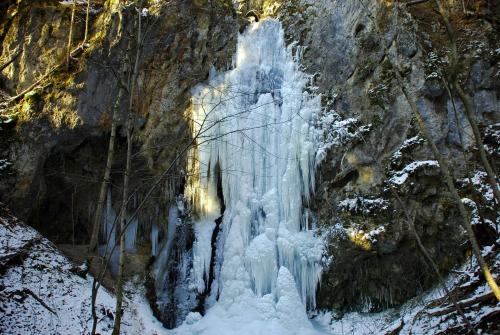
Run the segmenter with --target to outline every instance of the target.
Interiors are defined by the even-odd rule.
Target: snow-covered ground
[[[331,312],[321,313],[314,319],[332,334],[351,334],[356,335],[387,334],[412,334],[416,335],[439,334],[463,334],[465,329],[464,321],[457,312],[441,287],[437,287],[409,301],[398,309],[392,309],[379,313],[360,313],[356,312],[348,313],[337,319],[333,318]],[[496,302],[486,282],[478,277],[478,268],[476,262],[472,261],[464,265],[446,280],[446,285],[451,292],[455,292],[458,301],[470,322],[479,334],[500,334],[500,303]],[[496,255],[490,268],[500,269],[500,256],[497,250]],[[494,253],[491,247],[485,252]],[[486,328],[490,330],[480,330]]]
[[[309,322],[302,312],[304,306],[296,306],[300,301],[291,273],[284,268],[279,271],[277,287],[280,300],[275,304],[270,295],[258,299],[250,292],[239,297],[237,303],[215,304],[202,319],[198,313],[191,313],[181,327],[168,331],[155,318],[140,286],[129,284],[126,289],[125,310],[122,328],[124,334],[165,335],[218,334],[301,334],[352,334],[356,335],[375,334],[438,334],[448,330],[447,334],[456,334],[463,323],[439,287],[410,301],[400,308],[378,313],[349,313],[334,319],[332,312],[319,313]],[[0,213],[0,334],[10,335],[27,334],[65,334],[89,334],[91,326],[90,296],[93,278],[88,274],[85,279],[79,275],[83,267],[62,254],[54,245],[31,228],[19,222],[12,216]],[[500,304],[496,303],[483,279],[479,275],[477,264],[470,260],[447,279],[447,286],[455,292],[472,324],[491,330],[479,334],[496,334],[495,325],[500,325]],[[112,293],[102,287],[97,298],[98,330],[99,334],[111,334],[113,320],[115,299]],[[496,277],[500,268],[500,255],[498,248],[488,247],[484,252]]]
[[[84,266],[73,261],[61,253],[51,242],[44,238],[33,229],[19,222],[14,218],[4,214],[0,218],[0,333],[5,335],[38,334],[48,335],[55,334],[89,334],[92,326],[91,311],[90,307],[93,277],[83,274]],[[143,294],[136,287],[129,286],[125,307],[123,334],[160,334],[165,331],[160,322],[156,321]],[[111,334],[115,304],[115,296],[104,288],[100,288],[97,300],[97,312],[99,320],[97,332],[101,334]]]
[[[0,334],[11,335],[30,334],[76,334],[89,334],[92,326],[91,311],[91,294],[93,278],[90,274],[82,275],[84,266],[63,255],[55,246],[32,228],[18,221],[13,217],[2,212],[0,216],[0,311]],[[276,305],[271,296],[257,299],[249,289],[246,295],[241,296],[238,303],[214,306],[203,319],[203,322],[194,323],[202,318],[198,313],[191,313],[183,326],[174,330],[168,330],[154,317],[142,289],[131,284],[127,285],[122,328],[122,334],[153,334],[157,335],[176,334],[262,334],[263,329],[268,334],[321,334],[310,326],[292,275],[283,267],[278,273],[277,288],[280,299]],[[115,300],[113,293],[102,287],[98,295],[96,308],[99,320],[97,330],[98,334],[111,334],[113,323]]]

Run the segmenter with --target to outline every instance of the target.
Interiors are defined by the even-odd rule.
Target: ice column
[[[203,289],[210,255],[213,212],[219,208],[215,193],[214,165],[219,165],[223,195],[226,207],[222,224],[222,230],[225,238],[222,267],[218,280],[221,301],[233,301],[250,289],[256,296],[271,294],[277,301],[284,293],[278,294],[278,272],[295,283],[304,304],[314,307],[314,296],[321,273],[322,241],[314,235],[314,231],[307,230],[302,208],[313,190],[315,158],[318,134],[314,122],[320,111],[320,98],[308,92],[310,77],[301,72],[292,55],[292,47],[285,47],[283,31],[278,21],[267,19],[253,24],[239,37],[233,70],[220,74],[212,71],[208,84],[198,86],[193,93],[192,128],[198,145],[189,162],[195,172],[187,192],[202,215],[195,227],[194,269],[198,291]]]

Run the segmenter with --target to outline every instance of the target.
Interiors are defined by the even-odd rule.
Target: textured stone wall
[[[126,83],[127,74],[121,75],[120,70],[124,61],[129,38],[135,39],[134,22],[137,16],[135,7],[129,5],[123,9],[121,23],[116,3],[92,2],[90,33],[84,52],[76,54],[67,70],[65,65],[52,73],[15,105],[7,108],[6,113],[15,116],[10,128],[0,132],[2,143],[9,142],[0,155],[0,159],[7,159],[11,164],[0,176],[0,199],[44,233],[60,241],[68,241],[71,226],[67,222],[76,220],[79,241],[86,241],[99,183],[104,167],[113,106],[118,92],[118,76]],[[139,194],[147,192],[155,177],[171,164],[174,158],[190,141],[191,133],[185,116],[190,104],[191,88],[206,79],[212,67],[223,70],[230,66],[235,46],[238,23],[230,1],[180,1],[153,2],[148,6],[149,14],[143,18],[144,45],[139,62],[138,88],[132,98],[136,114],[134,131],[134,166],[133,185],[140,187]],[[2,9],[2,16],[7,18],[0,26],[2,49],[1,59],[7,59],[19,51],[19,56],[0,74],[1,90],[12,96],[24,90],[55,66],[64,63],[70,23],[71,6],[62,4],[58,1],[20,1]],[[157,210],[168,205],[169,197],[161,194],[178,192],[182,185],[184,161],[179,161],[171,178],[164,182],[149,205],[152,217],[161,217]],[[112,184],[118,186],[121,182],[125,147],[123,126],[129,98],[126,92],[120,107],[120,122],[117,154]],[[74,30],[74,47],[83,40],[85,6],[77,6]],[[129,59],[134,60],[136,50],[131,50]],[[119,199],[117,186],[116,194],[115,199]]]
[[[452,165],[456,180],[469,176],[480,170],[470,127],[464,115],[462,102],[456,97],[450,97],[442,80],[434,75],[446,60],[447,39],[443,25],[432,3],[396,10],[389,2],[361,1],[326,1],[290,0],[281,2],[277,15],[284,24],[289,44],[295,41],[304,48],[296,51],[303,52],[302,63],[306,71],[313,76],[313,85],[321,96],[326,115],[334,115],[337,120],[327,131],[337,142],[329,148],[328,153],[318,171],[315,198],[310,205],[324,231],[329,231],[331,238],[329,255],[332,260],[324,275],[318,295],[319,307],[344,309],[361,308],[375,310],[398,304],[435,283],[435,276],[417,248],[403,212],[403,206],[415,217],[415,227],[443,273],[463,260],[467,246],[466,238],[458,225],[460,218],[448,195],[438,167],[418,162],[434,159],[425,143],[418,138],[419,131],[408,104],[396,81],[390,60],[395,59],[436,144]],[[473,17],[465,18],[457,9],[453,18],[458,28],[459,51],[461,55],[461,80],[474,101],[474,109],[487,141],[496,141],[490,136],[500,120],[499,71],[498,39],[494,22]],[[462,196],[474,199],[485,217],[495,220],[490,201],[468,182],[458,183]],[[477,227],[478,237],[491,244],[491,227]],[[391,178],[403,175],[406,170],[410,171],[405,182],[391,186]],[[498,155],[493,148],[491,158],[498,163]],[[341,139],[338,126],[346,132]],[[495,15],[491,11],[484,15]]]

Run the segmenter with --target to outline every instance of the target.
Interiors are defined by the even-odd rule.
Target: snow
[[[470,221],[471,225],[476,225],[481,224],[481,219],[479,215],[479,211],[476,203],[472,200],[468,198],[462,198],[461,200],[463,204],[471,210],[471,214]]]
[[[350,312],[339,316],[330,311],[325,311],[318,314],[313,320],[319,324],[331,334],[347,334],[366,335],[389,334],[398,328],[397,334],[440,334],[444,332],[450,333],[451,328],[459,324],[463,325],[463,321],[454,311],[448,316],[432,316],[428,313],[450,308],[449,301],[445,299],[445,304],[436,305],[436,301],[440,301],[445,294],[441,286],[438,286],[410,300],[399,308],[391,309],[378,313],[370,313]],[[486,282],[475,277],[479,268],[474,257],[471,262],[468,262],[455,271],[444,281],[449,290],[456,289],[461,286],[466,287],[473,281],[479,280],[479,285],[475,290],[469,293],[466,299],[462,299],[461,303],[470,301],[486,293],[491,292]],[[486,304],[482,303],[465,309],[465,313],[472,324],[478,325],[482,317],[488,313],[495,312],[500,312],[500,303]],[[500,254],[496,254],[490,266],[497,269],[500,264]],[[492,246],[484,249],[492,251]],[[479,334],[482,331],[476,328]]]
[[[500,146],[497,144],[500,143],[500,123],[496,123],[485,127],[484,132],[485,138],[485,142],[489,142],[492,144],[484,143],[485,149],[488,153],[490,155],[500,155]],[[496,75],[497,77],[500,76],[500,70],[499,70]]]
[[[464,184],[467,184],[471,182],[474,189],[483,196],[490,208],[493,209],[495,204],[495,199],[492,186],[488,183],[487,178],[487,172],[479,170],[475,171],[471,178],[465,178],[459,181]]]
[[[440,287],[433,289],[421,296],[416,297],[397,309],[390,309],[380,313],[368,313],[352,312],[345,314],[340,317],[331,311],[324,311],[315,317],[314,321],[326,328],[333,334],[386,334],[396,330],[400,334],[436,334],[464,323],[454,311],[450,315],[433,317],[427,314],[433,311],[449,310],[450,305],[442,304],[433,310],[425,306],[437,306],[430,303],[444,295]],[[468,286],[471,281],[480,281],[479,287],[462,301],[467,302],[484,294],[490,292],[486,283],[477,278],[478,267],[474,257],[471,263],[465,264],[446,281],[447,288],[456,288],[460,285]],[[389,183],[393,185],[401,185],[406,182],[411,174],[421,169],[429,167],[435,168],[440,167],[436,161],[417,161],[409,164],[400,171],[393,173]],[[500,304],[474,304],[474,306],[466,310],[467,317],[476,325],[480,322],[481,318],[489,313],[500,311]],[[474,187],[478,192],[482,193],[486,200],[492,201],[492,191],[485,179],[486,175],[481,171],[476,171],[471,179]],[[364,210],[363,205],[366,199],[350,198],[339,202],[339,209],[354,211]],[[373,243],[377,240],[377,236],[384,233],[385,228],[381,226],[369,232],[348,230],[347,234],[363,234],[363,239],[369,240]],[[472,199],[462,198],[463,203],[471,209],[471,224],[478,224],[480,220],[477,204]],[[401,156],[401,152],[420,142],[419,138],[413,138],[404,143],[397,152]],[[483,255],[495,256],[494,246],[484,247]],[[497,269],[500,264],[500,256],[497,252],[496,259],[490,265],[492,269]],[[395,160],[402,159],[397,155],[392,155]],[[463,179],[462,183],[468,183],[470,179]],[[490,225],[495,226],[490,220],[486,220]],[[382,199],[375,199],[382,204]]]
[[[397,164],[402,160],[403,156],[403,152],[407,151],[418,145],[423,143],[424,141],[419,135],[415,136],[405,140],[396,151],[392,154],[390,159],[391,163],[396,164]]]
[[[312,230],[308,230],[302,204],[308,200],[314,185],[314,173],[320,134],[315,126],[320,110],[320,98],[305,91],[311,79],[300,71],[290,48],[286,48],[282,28],[278,21],[267,19],[252,24],[239,38],[234,70],[219,74],[212,70],[208,83],[193,90],[192,127],[198,145],[188,161],[192,169],[186,192],[199,216],[194,226],[196,241],[193,249],[195,281],[194,285],[199,292],[204,290],[211,253],[211,238],[214,226],[212,222],[220,211],[221,204],[215,188],[219,180],[222,187],[225,209],[221,226],[217,261],[221,270],[216,272],[211,294],[208,300],[213,302],[205,315],[189,314],[183,325],[174,331],[175,334],[313,334],[317,332],[307,318],[306,306],[314,307],[316,290],[322,271],[324,241]],[[218,293],[220,297],[216,303],[214,298]]]
[[[7,225],[8,223],[6,219],[0,217],[0,253],[4,259],[11,256],[15,254],[18,250],[22,249],[28,243],[36,238],[40,237],[37,232],[33,230],[29,230],[19,225]]]
[[[354,118],[342,119],[338,114],[333,111],[328,111],[319,118],[318,125],[320,132],[320,138],[316,155],[316,165],[318,165],[326,158],[328,151],[334,148],[347,146],[352,141],[359,139],[371,129],[371,124],[367,125],[361,125],[358,119]]]
[[[285,335],[295,334],[308,335],[316,335],[325,334],[314,328],[309,321],[292,275],[285,267],[281,267],[278,272],[277,281],[277,303],[271,293],[257,298],[250,289],[241,290],[239,298],[230,304],[220,303],[214,305],[203,318],[197,313],[190,313],[181,327],[173,330],[171,334],[180,335],[205,334],[210,335],[252,335],[262,334]]]
[[[215,166],[219,166],[226,210],[222,222],[222,238],[216,253],[221,267],[212,288],[210,308],[204,316],[197,312],[190,312],[181,326],[173,330],[167,330],[154,318],[142,291],[130,283],[126,288],[123,334],[302,334],[368,334],[385,333],[402,327],[405,334],[414,326],[411,322],[422,309],[422,303],[408,304],[398,311],[393,310],[376,314],[349,313],[337,321],[331,312],[320,313],[311,323],[306,310],[316,308],[315,294],[323,269],[325,249],[324,239],[308,225],[308,212],[303,211],[303,203],[308,201],[315,182],[314,170],[332,148],[344,146],[371,130],[369,125],[360,127],[357,119],[342,120],[335,113],[326,113],[320,118],[320,102],[317,96],[306,92],[310,78],[300,71],[296,62],[304,50],[298,47],[295,59],[290,48],[286,48],[281,27],[277,21],[268,19],[250,25],[249,29],[239,38],[234,70],[220,74],[212,71],[208,84],[197,87],[193,93],[193,132],[198,144],[189,161],[194,173],[185,192],[191,198],[198,216],[193,225],[195,240],[193,244],[191,278],[194,289],[200,294],[206,290],[212,255],[212,237],[222,205],[216,191],[218,179]],[[11,259],[22,249],[28,250],[17,265],[6,267],[0,282],[1,311],[0,331],[5,334],[80,334],[89,332],[92,277],[75,275],[84,268],[72,262],[32,229],[21,225],[11,225],[1,218],[0,231],[0,260]],[[151,232],[151,253],[158,256],[158,264],[167,264],[177,228],[179,207],[174,205],[169,210],[166,241],[159,251],[159,227],[154,225]],[[97,298],[98,333],[111,334],[115,300],[111,292],[102,287]],[[341,210],[369,212],[389,209],[387,200],[356,197],[342,200],[338,205]],[[101,247],[101,253],[109,254],[116,241],[116,216],[109,191],[107,199],[103,228],[107,243]],[[439,167],[437,161],[415,161],[393,174],[388,183],[394,185],[403,185],[412,173],[427,167]],[[139,223],[136,218],[125,231],[126,249],[134,250]],[[471,182],[480,188],[487,199],[492,199],[492,191],[485,188],[484,173],[477,172]],[[397,160],[402,157],[402,151],[422,141],[417,136],[406,141],[392,157]],[[186,253],[180,256],[180,274],[188,275],[191,256]],[[382,226],[362,235],[373,243],[386,229]],[[415,325],[423,334],[439,324],[437,320]],[[157,279],[165,282],[165,270],[160,266],[155,268]],[[477,206],[471,199],[463,198],[464,203],[471,207],[474,221]],[[473,299],[488,289],[482,284],[469,299]],[[388,88],[382,85],[370,90],[369,94],[378,94]],[[430,292],[425,299],[432,299],[438,295],[436,290]],[[482,308],[476,315],[481,315],[496,307]],[[0,171],[10,163],[0,159]],[[115,251],[112,257],[112,267],[117,264]],[[148,9],[142,9],[142,16],[148,16]],[[214,296],[219,294],[221,299],[215,303]],[[495,252],[490,246],[484,253]],[[68,6],[73,1],[60,1]],[[429,77],[439,76],[434,71]],[[36,297],[44,301],[45,307]]]
[[[0,266],[2,273],[0,277],[0,333],[6,335],[56,334],[77,335],[90,333],[92,323],[90,306],[93,277],[89,275],[78,275],[77,271],[84,269],[84,265],[76,263],[65,256],[33,229],[18,222],[12,218],[0,217]],[[129,284],[125,288],[123,334],[167,334],[167,332],[153,316],[145,297],[143,289]],[[105,288],[101,287],[97,295],[96,310],[98,317],[97,332],[101,334],[111,334],[115,304],[115,297]],[[22,258],[11,261],[23,251]]]
[[[411,163],[406,166],[401,170],[393,173],[391,177],[387,182],[391,185],[401,185],[405,183],[409,177],[411,175],[420,169],[427,168],[438,168],[439,166],[438,162],[434,160],[428,160],[426,161],[415,161]]]
[[[349,198],[342,200],[338,203],[337,208],[341,211],[347,211],[357,213],[370,214],[375,215],[374,212],[386,210],[389,208],[389,202],[383,198],[379,198],[371,199],[357,196],[359,197]]]
[[[477,171],[471,179],[472,182],[475,187],[478,188],[488,202],[493,202],[494,198],[493,190],[491,186],[487,182],[487,173],[483,171]]]
[[[9,166],[13,164],[12,163],[5,159],[0,159],[0,171],[4,170],[5,169]]]
[[[380,226],[375,229],[372,230],[367,233],[366,232],[363,236],[364,239],[369,241],[372,243],[376,243],[377,241],[377,237],[385,232],[385,228],[384,226]]]
[[[306,313],[303,312],[301,299],[296,289],[294,279],[291,273],[285,267],[281,267],[278,274],[277,285],[277,291],[279,299],[276,305],[277,319],[286,321],[285,325],[289,330],[291,332],[301,329],[307,329],[309,326],[309,321]]]
[[[5,312],[1,325],[3,334],[12,334],[16,333],[23,334],[80,334],[82,330],[88,332],[91,326],[90,317],[90,302],[92,282],[90,278],[84,279],[70,274],[70,265],[65,258],[50,247],[49,242],[45,241],[32,248],[30,253],[23,263],[23,267],[11,268],[2,279],[2,284],[8,287],[1,293],[7,297],[11,296],[14,298],[4,300],[2,307]],[[99,326],[99,332],[105,332],[112,325],[111,320],[102,311],[113,310],[113,297],[103,288],[98,297],[97,307],[102,321]],[[30,295],[24,301],[17,292],[21,292],[28,288],[44,301],[57,315],[52,314]],[[65,291],[59,293],[61,289]]]
[[[86,5],[87,3],[87,1],[85,0],[60,0],[59,3],[64,6],[72,6],[75,2],[76,4],[77,5]]]

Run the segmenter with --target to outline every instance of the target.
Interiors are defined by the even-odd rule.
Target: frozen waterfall
[[[198,313],[191,313],[177,332],[194,333],[212,327],[220,333],[245,333],[245,326],[249,332],[255,331],[259,322],[266,322],[266,333],[304,333],[314,332],[307,318],[306,307],[314,308],[316,288],[322,272],[323,242],[307,226],[303,206],[314,187],[314,172],[318,133],[313,123],[320,111],[320,102],[318,97],[306,91],[310,78],[300,71],[292,53],[292,47],[286,48],[281,24],[275,20],[267,19],[250,25],[238,40],[234,69],[225,73],[211,73],[208,84],[198,86],[193,93],[192,128],[197,144],[189,159],[190,179],[186,191],[198,214],[194,228],[195,238],[193,249],[193,286],[200,292],[208,288],[210,259],[215,255],[213,281],[209,298],[205,303],[206,314],[201,320]],[[211,240],[215,227],[214,221],[225,208],[217,241],[217,252],[213,252]],[[237,322],[237,328],[231,328],[231,320]]]

